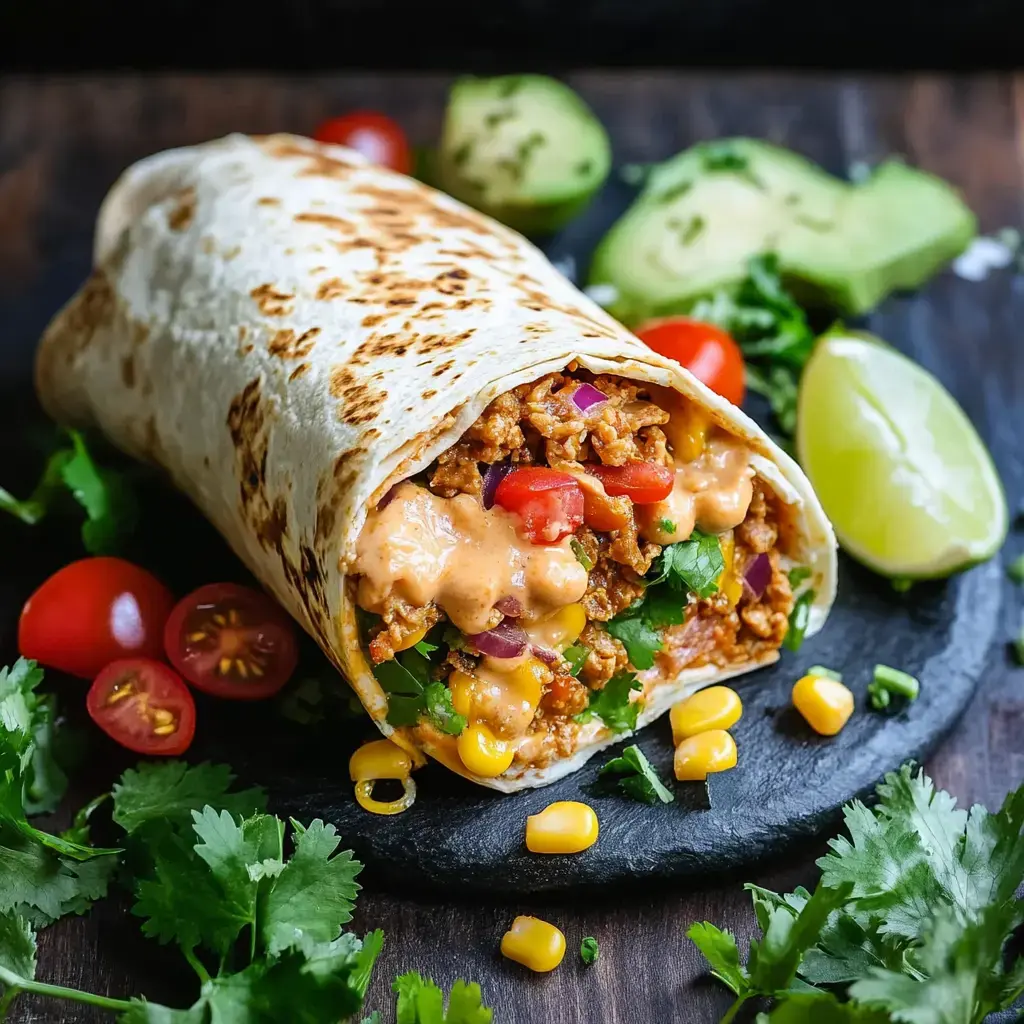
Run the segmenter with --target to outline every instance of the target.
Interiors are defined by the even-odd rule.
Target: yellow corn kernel
[[[501,954],[537,973],[550,972],[562,962],[566,948],[565,936],[559,929],[547,922],[530,916],[517,916],[501,941]]]
[[[407,777],[402,780],[403,784],[403,793],[401,797],[391,801],[378,801],[373,798],[373,788],[375,784],[373,780],[368,780],[357,782],[355,789],[356,800],[363,809],[371,813],[383,815],[393,815],[405,811],[415,802],[416,792],[415,782],[411,777]]]
[[[704,449],[710,423],[705,413],[693,402],[686,402],[682,407],[672,412],[669,427],[665,431],[673,447],[674,453],[679,461],[688,462],[699,458]]]
[[[514,756],[514,749],[512,744],[495,736],[487,726],[481,723],[473,723],[466,727],[459,736],[457,742],[457,750],[464,765],[471,773],[487,778],[500,776],[511,764]]]
[[[474,677],[459,670],[455,670],[448,676],[448,683],[452,696],[453,707],[458,714],[468,717],[471,712],[473,702],[475,683]]]
[[[578,639],[588,619],[582,604],[576,603],[561,608],[543,621],[543,626],[546,638],[554,648],[560,651],[574,643]]]
[[[685,739],[710,730],[723,730],[731,728],[742,716],[742,703],[738,694],[729,687],[718,685],[699,691],[671,708],[670,719],[674,744],[678,745]]]
[[[537,658],[528,658],[509,673],[508,677],[518,699],[526,702],[533,708],[537,708],[542,695],[544,683],[551,678],[550,670]]]
[[[550,804],[536,815],[528,816],[526,827],[526,844],[529,852],[549,854],[569,854],[583,852],[597,841],[599,830],[598,819],[593,809],[585,803],[573,801],[559,801]]]
[[[719,591],[723,593],[731,606],[735,606],[742,595],[743,582],[734,574],[734,563],[735,545],[734,534],[730,531],[720,537],[720,547],[723,558],[723,569],[718,580]]]
[[[733,739],[727,731],[720,729],[713,729],[685,739],[675,748],[674,769],[676,778],[680,781],[705,780],[708,774],[724,771],[733,768],[737,762],[737,749]]]
[[[411,648],[417,643],[423,640],[427,632],[427,628],[423,628],[412,633],[405,637],[399,644],[394,647],[394,651],[403,651]]]
[[[819,676],[805,675],[793,686],[792,697],[793,704],[815,732],[825,736],[834,736],[842,730],[854,710],[854,695],[844,684],[836,680]]]
[[[349,767],[350,778],[355,782],[372,781],[383,779],[407,779],[412,772],[412,760],[408,753],[386,738],[366,743],[359,747],[350,758]]]

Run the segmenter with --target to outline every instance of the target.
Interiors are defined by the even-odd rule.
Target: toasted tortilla
[[[789,556],[812,572],[805,586],[815,590],[808,635],[820,629],[834,598],[837,548],[832,530],[803,472],[750,419],[675,363],[655,354],[556,271],[540,251],[516,233],[413,179],[374,166],[352,151],[288,135],[232,137],[155,155],[125,171],[103,204],[97,224],[93,274],[47,329],[38,350],[36,377],[40,399],[51,416],[68,425],[99,428],[120,449],[163,468],[225,537],[242,561],[315,640],[355,690],[381,731],[418,755],[431,754],[475,782],[505,791],[546,784],[578,767],[602,747],[622,738],[595,720],[582,728],[576,754],[541,769],[514,766],[497,780],[473,777],[439,745],[419,747],[408,730],[387,725],[387,699],[364,656],[346,576],[366,514],[393,483],[423,469],[456,441],[496,396],[575,361],[587,370],[670,387],[706,409],[713,421],[750,445],[757,473],[793,512]],[[696,689],[777,659],[775,654],[728,668],[698,667],[648,689],[641,726]]]

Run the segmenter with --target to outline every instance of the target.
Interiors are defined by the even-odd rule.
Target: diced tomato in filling
[[[620,466],[610,466],[591,464],[585,465],[586,471],[601,480],[607,494],[611,496],[626,496],[636,504],[648,504],[663,500],[671,493],[674,481],[674,475],[671,469],[656,463],[633,461]]]
[[[520,516],[523,524],[522,532],[532,542],[538,544],[551,544],[574,532],[584,521],[584,496],[578,481],[570,474],[543,467],[532,466],[516,469],[502,480],[495,493],[495,502],[503,508]]]

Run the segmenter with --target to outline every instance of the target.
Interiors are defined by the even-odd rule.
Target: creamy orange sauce
[[[581,600],[587,588],[587,574],[572,552],[568,537],[552,545],[535,545],[518,535],[519,517],[498,507],[484,510],[477,497],[461,494],[451,498],[439,498],[424,487],[404,481],[391,500],[384,508],[370,513],[358,539],[354,572],[360,576],[356,600],[365,610],[382,614],[388,594],[394,593],[417,607],[434,602],[463,633],[480,633],[493,626],[498,618],[493,605],[504,597],[516,597],[524,609],[523,621],[532,622],[563,606]]]
[[[749,464],[749,451],[741,442],[723,436],[710,439],[699,457],[693,461],[677,463],[673,490],[664,501],[634,507],[639,534],[646,540],[663,545],[687,539],[696,526],[706,533],[721,534],[741,524],[746,516],[753,494],[753,471]],[[669,532],[662,527],[666,521],[675,527]]]

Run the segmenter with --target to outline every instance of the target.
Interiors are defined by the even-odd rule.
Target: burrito
[[[552,782],[703,686],[776,661],[795,603],[809,635],[821,627],[835,594],[836,553],[833,532],[803,472],[750,419],[675,363],[657,355],[579,291],[525,238],[422,183],[372,165],[352,151],[288,135],[232,137],[155,155],[127,169],[103,203],[97,222],[92,276],[49,326],[39,346],[35,376],[42,405],[61,423],[100,430],[123,451],[159,466],[212,522],[255,576],[299,622],[348,681],[381,731],[423,764],[426,754],[476,782],[505,792]]]

